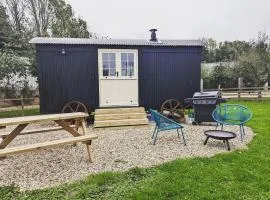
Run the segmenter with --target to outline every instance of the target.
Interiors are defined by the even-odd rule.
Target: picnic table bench
[[[0,127],[3,126],[17,125],[10,133],[1,133],[0,137],[2,137],[2,141],[0,143],[0,157],[4,157],[8,155],[41,149],[68,144],[74,144],[78,142],[82,142],[86,144],[88,154],[90,162],[92,162],[91,153],[91,145],[92,141],[98,137],[93,134],[86,134],[86,125],[85,118],[88,117],[88,114],[81,112],[76,112],[72,113],[68,113],[54,114],[31,116],[10,118],[4,118],[0,119]],[[53,121],[57,124],[63,129],[75,137],[71,138],[68,138],[51,141],[16,147],[6,148],[18,135],[25,134],[39,133],[44,132],[56,130],[60,129],[59,127],[55,127],[47,129],[41,129],[29,130],[22,132],[28,125],[34,123],[46,122],[49,121]],[[72,126],[69,121],[71,120],[75,121],[75,126]],[[80,126],[82,129],[82,133],[78,132]]]

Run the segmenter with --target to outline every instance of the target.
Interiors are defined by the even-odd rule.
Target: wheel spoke
[[[68,105],[68,109],[69,108],[71,112],[74,112],[74,110],[71,105]]]
[[[161,109],[164,111],[171,111],[171,109],[165,108]]]
[[[170,99],[169,103],[171,111],[172,109],[172,101]]]
[[[175,111],[180,105],[181,108],[180,103],[181,102],[176,102],[176,105],[174,107]]]
[[[80,104],[78,104],[76,108],[75,112],[77,112],[80,106]]]

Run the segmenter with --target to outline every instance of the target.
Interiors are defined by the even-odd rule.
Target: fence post
[[[21,95],[21,106],[22,110],[21,113],[22,111],[22,116],[24,116],[24,104],[23,95]]]
[[[258,98],[260,99],[262,96],[261,90],[259,90],[258,93]]]
[[[241,97],[241,93],[239,89],[238,92],[238,101]]]

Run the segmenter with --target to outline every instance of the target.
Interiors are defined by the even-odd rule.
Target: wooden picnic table
[[[87,131],[86,126],[85,118],[88,117],[88,114],[81,112],[76,112],[72,113],[50,114],[44,115],[28,116],[24,117],[4,118],[0,119],[0,127],[3,126],[17,125],[11,132],[0,135],[3,138],[0,144],[0,157],[13,154],[18,153],[34,150],[43,149],[47,147],[57,146],[67,144],[73,144],[77,142],[82,142],[86,144],[88,154],[90,162],[92,162],[91,153],[91,144],[92,140],[97,138],[97,136],[93,134],[86,134]],[[66,131],[71,134],[75,138],[69,138],[51,141],[16,147],[6,148],[8,144],[10,144],[17,136],[21,134],[24,129],[30,124],[35,123],[46,122],[49,121],[53,121]],[[39,130],[27,131],[25,134],[45,132],[49,130],[55,130],[53,129],[43,130]],[[75,127],[71,125],[70,121],[75,121]],[[79,127],[82,127],[82,133],[79,133]]]

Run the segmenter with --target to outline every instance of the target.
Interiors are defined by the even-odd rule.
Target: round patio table
[[[224,144],[226,140],[228,151],[230,151],[230,148],[229,141],[227,141],[236,137],[236,134],[232,132],[220,130],[208,130],[203,133],[206,135],[206,139],[204,143],[204,145],[206,145],[209,138],[212,138],[218,140],[223,140]]]

